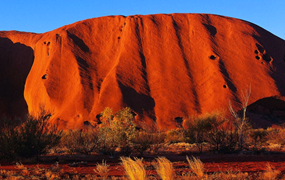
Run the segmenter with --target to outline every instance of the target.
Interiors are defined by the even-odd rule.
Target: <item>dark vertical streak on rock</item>
[[[189,65],[185,52],[184,48],[182,44],[180,32],[179,33],[179,28],[177,24],[173,18],[173,16],[172,15],[172,20],[174,31],[175,29],[176,36],[178,40],[178,44],[180,49],[181,50],[184,63],[185,66],[187,70],[187,75],[189,78],[192,85],[192,89],[191,90],[193,94],[195,101],[194,103],[197,111],[199,113],[201,113],[201,108],[199,100],[198,94],[195,88],[193,75],[191,73],[192,71],[190,66]]]

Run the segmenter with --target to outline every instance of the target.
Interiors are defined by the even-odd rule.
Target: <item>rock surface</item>
[[[53,112],[52,122],[58,122],[62,128],[72,129],[82,127],[84,121],[97,122],[96,116],[106,107],[111,107],[115,111],[127,106],[131,107],[137,115],[135,120],[144,122],[149,125],[156,121],[159,127],[166,129],[175,128],[175,118],[187,116],[193,113],[203,113],[215,110],[228,110],[229,99],[233,104],[235,109],[239,109],[243,92],[251,87],[250,104],[262,98],[279,95],[285,95],[285,41],[256,25],[242,20],[215,15],[201,14],[159,14],[157,15],[113,16],[90,19],[71,24],[49,32],[39,34],[10,31],[0,33],[0,113],[10,115],[22,116],[26,113],[37,114],[42,106],[47,110]]]

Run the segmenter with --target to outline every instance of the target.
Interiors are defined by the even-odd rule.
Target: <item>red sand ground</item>
[[[200,158],[204,164],[207,173],[234,171],[233,172],[239,171],[242,172],[247,172],[251,174],[260,172],[265,171],[268,163],[275,169],[285,173],[285,154],[257,155],[216,155],[212,154],[210,155],[205,155],[195,156]],[[111,169],[109,175],[114,176],[122,176],[125,174],[122,165],[119,165],[120,161],[116,159],[111,159],[107,156],[101,157],[93,158],[98,160],[89,163],[85,166],[77,167],[71,167],[66,163],[59,163],[59,167],[63,169],[67,172],[79,174],[91,174],[96,175],[96,173],[92,170],[96,168],[97,163],[101,163],[104,158]],[[175,155],[165,155],[168,159],[172,161],[175,169],[176,173],[182,175],[182,173],[189,172],[189,166],[186,160],[185,156]],[[151,165],[154,159],[154,156],[149,156],[144,158],[145,163],[148,167],[147,170],[147,174],[156,174],[154,169]],[[3,164],[0,169],[6,170],[10,170],[19,171],[15,165],[8,165]],[[50,168],[54,165],[45,163],[43,164],[39,163],[38,167],[43,168]],[[30,168],[34,168],[38,165],[34,164],[24,164],[25,167]],[[191,153],[187,156],[191,157]],[[91,158],[85,158],[90,160]]]
[[[160,128],[175,128],[175,117],[184,117],[196,112],[203,113],[219,109],[228,109],[229,99],[233,102],[235,110],[239,108],[239,104],[242,100],[242,92],[246,90],[251,86],[252,92],[250,99],[250,104],[262,98],[285,94],[285,61],[285,41],[275,36],[269,32],[251,23],[237,19],[214,15],[202,14],[157,14],[159,15],[113,16],[85,20],[42,34],[27,33],[12,31],[0,33],[0,113],[11,115],[22,116],[26,113],[37,114],[42,106],[47,110],[54,113],[52,121],[59,121],[61,128],[70,129],[83,127],[83,121],[97,122],[96,116],[106,107],[112,107],[115,112],[125,106],[131,107],[137,115],[137,121],[142,120],[151,125],[155,119]]]

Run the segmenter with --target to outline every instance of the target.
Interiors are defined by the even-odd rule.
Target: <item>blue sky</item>
[[[217,14],[242,19],[251,22],[260,26],[283,39],[285,39],[285,0],[238,0],[234,1],[228,0],[161,0],[158,1],[152,0],[133,1],[129,0],[80,0],[49,0],[45,1],[39,0],[6,0],[1,2],[0,11],[0,31],[5,30],[14,30],[41,33],[53,30],[62,26],[86,19],[91,18],[112,15],[131,15],[140,14],[144,15],[148,14],[169,13],[204,13]]]

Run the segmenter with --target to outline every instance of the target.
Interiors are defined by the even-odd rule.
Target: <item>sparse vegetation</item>
[[[187,128],[185,132],[185,136],[189,143],[196,143],[197,147],[202,154],[203,150],[203,143],[206,142],[206,133],[210,131],[212,127],[212,122],[211,124],[212,118],[212,116],[207,114],[208,115],[200,115],[194,116],[194,115],[187,118],[185,123]]]
[[[184,133],[184,129],[172,129],[174,130],[170,130],[165,133],[165,142],[168,143],[172,143],[185,142]]]
[[[165,134],[161,132],[147,132],[143,130],[140,130],[135,138],[132,139],[133,149],[135,153],[137,153],[136,152],[140,154],[140,156],[143,156],[143,153],[147,150],[148,150],[152,153],[157,153],[158,149],[162,147],[165,139]]]
[[[16,129],[16,128],[18,121],[16,120],[12,120],[8,118],[5,117],[1,119],[0,123],[1,127],[0,132],[0,158],[3,159],[11,159],[15,158],[16,154],[16,150],[18,145],[18,132]],[[13,124],[14,123],[16,124]]]
[[[212,125],[211,129],[207,134],[207,139],[206,137],[207,143],[208,141],[211,146],[211,150],[215,152],[222,153],[228,153],[233,151],[236,149],[238,142],[238,133],[234,128],[232,124],[228,119],[224,118],[222,114],[217,113],[217,115],[214,115],[212,119]]]
[[[90,154],[91,152],[98,151],[99,147],[98,138],[98,133],[97,129],[89,129],[85,131],[81,130],[70,130],[65,132],[63,137],[62,138],[61,144],[67,148],[73,155],[73,153],[86,154]]]
[[[151,136],[151,140],[150,138],[151,142],[150,151],[152,153],[158,153],[158,150],[164,146],[164,144],[163,144],[165,140],[165,133],[159,131],[155,133],[152,133]]]
[[[28,116],[22,124],[12,124],[10,119],[4,119],[2,122],[0,136],[1,143],[0,144],[0,157],[3,159],[13,159],[17,157],[17,156],[22,157],[34,157],[44,153],[49,149],[57,145],[60,141],[62,132],[57,129],[57,126],[51,125],[47,122],[51,115],[43,111],[42,111],[40,115],[36,118],[32,116]]]
[[[145,131],[139,131],[135,139],[134,137],[132,140],[134,151],[139,153],[141,157],[142,155],[143,157],[143,154],[146,150],[150,148],[153,143],[154,145],[154,142],[153,133],[149,133]]]
[[[185,119],[185,125],[186,129],[185,130],[184,135],[186,142],[191,143],[195,143],[202,154],[203,150],[203,146],[207,143],[211,144],[211,149],[218,152],[228,152],[233,151],[236,147],[238,140],[238,135],[236,130],[232,126],[231,122],[223,116],[223,113],[214,111],[214,112],[201,115],[191,116]]]
[[[249,133],[250,138],[252,139],[252,144],[253,142],[255,149],[259,144],[259,146],[266,142],[267,132],[266,130],[262,129],[252,129]]]
[[[16,119],[13,124],[8,118],[1,120],[0,142],[0,153],[1,159],[14,159],[17,157],[23,157],[27,158],[41,155],[51,148],[60,143],[58,148],[66,148],[68,153],[75,155],[79,153],[89,155],[96,153],[103,153],[118,157],[122,155],[143,156],[144,153],[151,154],[156,154],[168,152],[181,153],[197,152],[197,148],[200,153],[205,152],[226,153],[238,150],[242,147],[249,151],[262,153],[265,151],[281,151],[285,143],[283,136],[285,131],[284,127],[263,129],[252,129],[247,125],[249,121],[242,122],[237,120],[231,121],[225,118],[221,112],[213,112],[208,114],[191,116],[184,121],[184,129],[181,128],[163,132],[159,131],[153,132],[137,128],[134,122],[134,117],[130,108],[125,108],[114,114],[110,108],[106,108],[101,114],[101,126],[78,130],[70,130],[63,133],[57,130],[57,126],[51,126],[48,122],[50,114],[43,113],[37,118],[29,116],[24,123]],[[194,157],[190,158],[186,157],[190,168],[182,174],[175,170],[173,163],[164,157],[159,157],[153,162],[151,167],[146,165],[143,159],[121,157],[122,164],[129,179],[199,179],[252,179],[250,174],[237,171],[206,173],[206,169],[200,159]],[[98,164],[94,169],[94,173],[100,177],[93,175],[81,175],[74,173],[68,173],[63,170],[58,163],[48,169],[36,168],[29,168],[20,163],[16,164],[18,172],[0,170],[0,174],[1,178],[12,177],[10,178],[26,179],[30,176],[47,179],[58,179],[62,178],[67,179],[106,179],[115,178],[110,176],[110,168],[106,161],[102,161],[102,164]],[[275,170],[272,166],[268,165],[266,171],[254,176],[254,179],[280,179],[283,175],[281,171]],[[156,170],[156,175],[147,175],[148,170]],[[118,179],[124,179],[124,177],[115,177]],[[241,137],[241,128],[242,130],[242,140]]]
[[[37,118],[30,116],[27,119],[22,125],[17,127],[16,129],[17,133],[17,147],[15,151],[17,155],[19,155],[22,157],[30,157],[37,156],[44,153],[50,148],[57,145],[60,141],[62,133],[62,131],[57,130],[57,126],[51,125],[48,123],[48,119],[52,116],[51,115],[46,113],[43,111],[38,118]]]
[[[265,138],[268,143],[277,144],[284,145],[285,143],[285,129],[283,126],[282,128],[274,129],[275,128],[270,128],[266,129],[265,134],[266,132],[266,136]]]

